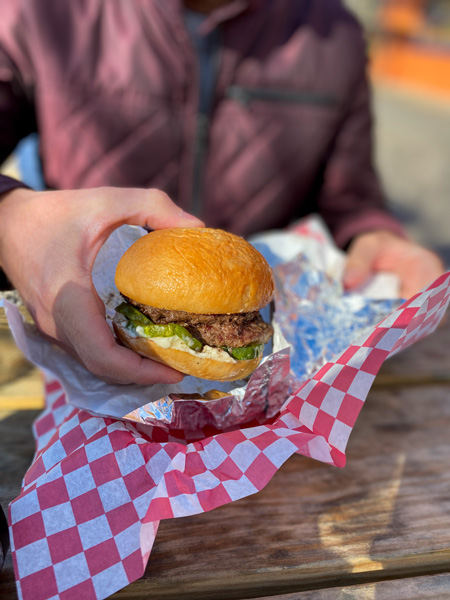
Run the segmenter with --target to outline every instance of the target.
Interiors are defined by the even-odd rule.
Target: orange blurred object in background
[[[394,0],[382,5],[379,15],[380,23],[383,30],[391,33],[409,36],[417,34],[423,26],[425,18],[425,14],[426,0]]]
[[[398,84],[450,99],[450,10],[448,1],[412,0],[387,0],[381,4],[378,14],[378,34],[373,37],[371,71],[374,81],[384,81]]]

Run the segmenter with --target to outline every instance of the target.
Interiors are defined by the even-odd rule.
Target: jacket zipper
[[[193,154],[194,157],[193,162],[192,191],[191,212],[196,216],[200,216],[203,206],[203,179],[204,165],[208,139],[209,133],[209,126],[210,120],[208,115],[203,113],[198,112],[196,116],[196,128],[194,141]]]
[[[235,100],[246,108],[253,100],[259,100],[271,102],[298,104],[307,104],[321,106],[338,106],[338,100],[334,97],[330,95],[312,91],[283,90],[277,89],[270,89],[247,87],[232,85],[227,89],[226,96]]]
[[[197,81],[198,89],[198,107],[196,117],[196,122],[193,152],[194,157],[193,164],[191,200],[191,212],[196,216],[200,216],[203,208],[204,174],[205,160],[208,146],[210,127],[210,114],[213,106],[215,89],[217,84],[218,74],[220,66],[221,50],[221,40],[214,49],[213,63],[215,84],[212,97],[207,112],[201,112],[199,108],[200,104],[200,79],[201,75],[198,62],[198,77]]]

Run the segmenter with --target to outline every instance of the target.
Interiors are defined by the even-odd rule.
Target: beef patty
[[[268,342],[273,334],[273,327],[263,321],[258,311],[232,314],[201,314],[155,308],[135,301],[123,295],[125,301],[133,305],[155,323],[160,324],[176,323],[186,328],[190,333],[204,344],[216,347],[242,347],[252,344],[264,344]]]

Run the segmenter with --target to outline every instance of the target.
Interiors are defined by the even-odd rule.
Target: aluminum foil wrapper
[[[275,415],[294,390],[323,364],[346,347],[366,329],[375,325],[401,301],[396,298],[382,299],[383,294],[397,295],[391,281],[385,279],[356,294],[345,294],[340,283],[346,256],[335,247],[324,225],[316,216],[303,222],[299,233],[280,231],[259,235],[250,241],[266,258],[273,269],[276,287],[274,310],[267,307],[261,311],[264,320],[272,321],[275,331],[273,342],[267,345],[263,361],[248,380],[228,383],[212,382],[186,377],[178,389],[142,405],[122,417],[133,422],[154,425],[168,429],[201,430],[207,427],[223,431],[256,419],[262,421]],[[124,250],[143,232],[136,228],[124,227],[118,231],[117,239],[111,238],[103,253],[108,264],[104,265],[101,255],[96,270],[96,287],[104,298],[110,318],[119,299],[110,281],[100,281],[99,272],[114,274],[117,262]]]
[[[372,299],[362,295],[345,293],[340,280],[315,267],[306,255],[299,255],[292,261],[277,265],[274,269],[276,285],[276,304],[275,321],[289,343],[291,351],[291,365],[290,372],[294,387],[299,387],[300,383],[311,376],[322,366],[345,350],[356,339],[372,328],[402,303],[400,299]]]
[[[203,394],[175,393],[143,406],[126,415],[125,419],[140,423],[162,426],[168,429],[184,430],[191,433],[189,439],[196,438],[195,432],[204,432],[205,427],[211,427],[215,430],[226,431],[234,428],[238,425],[258,419],[264,420],[268,417],[276,414],[290,393],[290,389],[287,378],[289,371],[289,350],[286,349],[270,355],[262,365],[255,370],[248,381],[228,393],[217,390],[210,390]]]

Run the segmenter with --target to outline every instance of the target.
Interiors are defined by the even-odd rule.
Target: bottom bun
[[[230,362],[202,356],[202,353],[195,353],[171,347],[163,347],[150,338],[140,337],[132,335],[121,322],[114,320],[113,325],[116,335],[123,344],[142,356],[146,357],[177,370],[185,374],[204,379],[220,381],[232,381],[245,378],[252,373],[261,362],[262,356],[249,360],[234,360]]]

